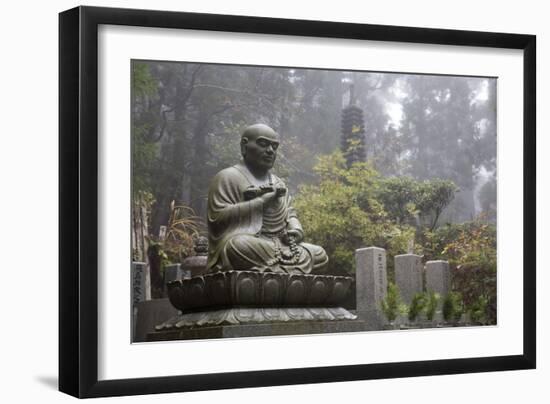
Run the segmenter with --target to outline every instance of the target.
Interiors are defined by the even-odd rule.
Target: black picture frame
[[[536,368],[536,125],[536,36],[527,35],[314,21],[143,10],[78,7],[59,14],[59,230],[59,390],[77,397],[97,397],[314,383],[525,369]],[[447,45],[518,49],[523,51],[523,139],[524,145],[523,234],[523,353],[519,355],[307,368],[177,376],[98,381],[98,137],[98,28],[100,24],[267,34]]]

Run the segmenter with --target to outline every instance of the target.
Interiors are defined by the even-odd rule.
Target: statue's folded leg
[[[301,243],[300,245],[307,250],[310,254],[312,258],[313,264],[313,271],[318,272],[323,272],[326,268],[328,264],[328,256],[325,251],[323,247],[312,244],[306,243]]]
[[[224,251],[227,259],[234,270],[260,270],[275,269],[277,261],[276,254],[276,245],[274,241],[268,239],[244,234],[246,235],[237,235],[230,238],[225,245]]]
[[[281,244],[280,240],[273,239],[244,234],[231,237],[226,243],[224,250],[225,260],[227,269],[240,270],[251,270],[296,273],[309,273],[313,270],[322,272],[326,267],[328,263],[328,257],[324,249],[319,246],[307,243],[300,243],[298,249],[298,258],[294,263],[281,261],[281,256],[287,256],[291,253],[289,247]],[[286,261],[291,261],[287,257]]]

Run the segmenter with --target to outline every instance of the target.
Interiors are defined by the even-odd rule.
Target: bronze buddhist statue
[[[246,128],[241,137],[242,162],[219,172],[211,181],[208,198],[208,218],[209,244],[208,271],[247,270],[295,273],[321,272],[327,267],[328,257],[322,247],[303,242],[304,232],[291,203],[291,198],[283,181],[270,172],[274,164],[280,142],[278,134],[267,125],[256,124]]]
[[[333,325],[333,321],[356,320],[356,316],[342,307],[352,290],[353,278],[319,273],[327,270],[328,256],[322,247],[303,242],[304,232],[291,203],[291,197],[283,181],[271,172],[276,158],[280,140],[276,132],[266,125],[256,124],[246,128],[241,137],[242,162],[217,173],[210,183],[207,215],[209,246],[206,272],[195,275],[191,278],[173,281],[168,284],[168,293],[171,304],[181,313],[154,327],[157,332],[150,334],[150,340],[183,339],[225,336],[225,332],[234,336],[270,335],[272,328],[289,324],[284,330],[291,334],[300,329],[290,325],[296,322],[316,322],[312,329],[321,332],[362,329],[360,323],[351,322]],[[270,325],[266,328],[254,328],[254,324]],[[241,325],[247,323],[247,328],[226,328]]]

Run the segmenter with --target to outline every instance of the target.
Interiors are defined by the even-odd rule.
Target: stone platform
[[[216,310],[187,313],[175,316],[154,328],[158,331],[188,327],[197,327],[217,325],[224,325],[252,323],[281,322],[337,320],[353,320],[357,317],[345,309],[339,307],[327,308],[323,307],[317,308],[258,308],[247,307],[243,308],[229,308]]]
[[[362,330],[364,326],[356,323],[357,316],[341,306],[347,301],[352,291],[353,278],[344,276],[297,274],[274,272],[244,271],[224,271],[196,276],[190,279],[177,280],[168,283],[168,296],[171,303],[180,313],[155,326],[156,332],[148,334],[147,341],[182,339],[256,336],[341,332]]]
[[[297,335],[302,335],[332,333],[353,332],[364,331],[368,329],[367,325],[361,320],[342,320],[338,321],[318,321],[288,322],[249,324],[208,326],[173,329],[168,329],[147,334],[147,341],[164,341],[223,338],[249,337],[266,336]]]

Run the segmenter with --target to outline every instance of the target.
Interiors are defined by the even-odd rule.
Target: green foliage
[[[463,303],[461,294],[457,292],[450,292],[444,299],[442,308],[443,316],[444,320],[448,322],[451,321],[459,321],[464,311]]]
[[[379,192],[379,198],[384,205],[386,211],[400,223],[404,222],[408,219],[412,219],[417,212],[416,205],[420,188],[418,182],[407,176],[402,177],[392,177],[381,180]]]
[[[452,288],[462,296],[465,311],[470,311],[475,304],[477,310],[481,308],[486,310],[485,317],[487,323],[492,324],[496,323],[496,229],[495,225],[479,219],[474,221],[457,224],[449,224],[440,227],[433,231],[428,230],[421,233],[418,240],[423,246],[426,260],[440,259],[449,260],[452,277]],[[487,301],[487,305],[480,305],[478,300],[483,296]]]
[[[176,205],[173,200],[170,206],[170,216],[165,236],[161,244],[161,249],[166,254],[166,263],[181,263],[187,256],[192,255],[194,243],[194,239],[198,237],[203,226],[201,218],[196,216],[194,211],[190,207],[183,205]]]
[[[413,297],[410,305],[408,309],[408,317],[409,321],[415,321],[418,317],[424,310],[426,307],[428,299],[425,293],[416,293]]]
[[[294,206],[298,211],[301,222],[306,232],[306,237],[314,243],[325,246],[330,258],[330,271],[335,273],[342,272],[351,272],[353,267],[353,254],[356,248],[366,245],[380,245],[380,234],[386,234],[388,230],[385,226],[385,213],[379,203],[371,197],[374,192],[369,192],[375,185],[377,173],[363,163],[356,165],[351,169],[347,171],[342,154],[338,152],[321,159],[315,169],[321,180],[319,185],[311,185],[302,187],[294,202]]]
[[[433,320],[435,314],[439,303],[441,299],[440,295],[439,294],[434,292],[435,291],[428,291],[427,295],[426,310],[425,308],[426,313],[426,317],[429,321]]]
[[[133,127],[132,158],[132,188],[134,193],[142,191],[151,192],[153,188],[152,186],[155,160],[158,148],[156,144],[147,141],[147,135],[149,128],[147,124]]]
[[[158,84],[157,80],[151,75],[149,65],[142,62],[133,62],[132,67],[132,75],[131,80],[132,86],[133,109],[132,130],[132,187],[134,193],[142,191],[152,192],[153,189],[152,184],[153,180],[155,159],[158,152],[158,148],[156,143],[150,141],[150,134],[153,128],[154,122],[148,119],[149,117],[145,110],[150,98],[156,96]]]
[[[390,177],[382,180],[380,184],[379,197],[388,213],[400,223],[407,221],[414,223],[416,217],[419,216],[430,218],[430,228],[434,229],[444,208],[453,200],[455,193],[458,189],[452,181],[437,179],[422,181],[415,180],[411,177],[405,176],[400,177]]]
[[[149,248],[148,252],[149,258],[159,262],[160,263],[159,267],[161,272],[163,271],[165,266],[171,264],[172,260],[170,259],[168,254],[164,248],[164,241],[156,238],[149,238]]]
[[[134,202],[136,205],[136,209],[138,206],[143,208],[147,210],[145,211],[150,211],[155,202],[154,196],[149,192],[145,191],[138,191],[134,193],[134,197],[135,195]]]
[[[176,263],[180,263],[187,257],[193,254],[193,250],[195,238],[199,236],[203,226],[202,219],[196,216],[194,212],[190,207],[183,205],[176,205],[173,200],[170,206],[170,217],[163,237],[149,236],[149,255],[159,260],[161,270],[167,265]]]
[[[435,179],[428,181],[424,181],[420,184],[417,197],[415,201],[420,214],[426,216],[431,215],[432,219],[430,227],[432,231],[436,226],[439,218],[444,209],[454,199],[455,193],[459,190],[451,180]]]
[[[341,152],[336,152],[329,155],[321,156],[314,169],[319,178],[319,185],[302,186],[294,202],[307,237],[312,242],[325,247],[330,258],[329,271],[333,273],[351,273],[354,267],[354,252],[357,248],[374,245],[385,248],[390,256],[409,252],[410,246],[414,244],[416,228],[402,219],[414,214],[416,200],[421,200],[427,210],[439,202],[435,201],[430,205],[426,202],[429,194],[428,190],[439,186],[432,186],[432,182],[417,182],[407,177],[400,179],[395,178],[385,179],[368,163],[355,163],[349,169]],[[392,265],[390,260],[390,280]],[[421,252],[419,245],[416,252]]]
[[[134,62],[132,65],[132,90],[134,97],[138,98],[142,98],[148,96],[155,95],[157,88],[157,82],[153,77],[150,72],[149,65],[145,63],[141,62]]]
[[[470,320],[475,324],[496,324],[492,319],[488,318],[488,314],[491,312],[488,310],[489,302],[489,297],[481,295],[468,307],[468,312],[470,316]]]
[[[393,322],[397,317],[399,315],[406,313],[407,309],[406,305],[403,304],[401,299],[399,290],[395,283],[391,282],[388,285],[387,293],[385,297],[381,303],[381,308],[384,314],[389,322]]]
[[[475,306],[477,310],[485,310],[484,317],[487,322],[492,324],[496,323],[496,280],[497,259],[496,244],[496,227],[492,224],[477,221],[459,226],[460,231],[453,239],[444,246],[442,254],[449,262],[453,270],[453,289],[461,293],[465,304],[469,311]],[[481,304],[481,298],[485,304]]]

